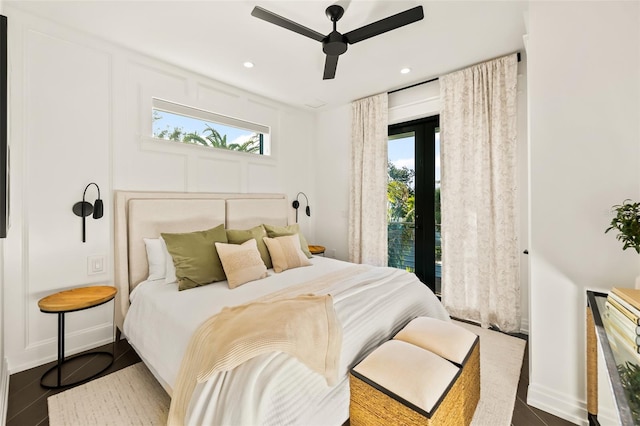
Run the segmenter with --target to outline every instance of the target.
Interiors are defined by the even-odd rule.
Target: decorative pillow
[[[173,259],[167,248],[166,243],[162,237],[158,240],[160,240],[165,258],[165,284],[170,284],[179,282],[176,276],[176,271],[175,266],[173,262]]]
[[[228,242],[232,244],[241,244],[251,239],[256,240],[258,250],[266,268],[272,268],[272,263],[267,246],[262,239],[268,235],[262,224],[255,227],[247,230],[234,230],[228,229],[226,231]]]
[[[208,230],[185,233],[161,233],[172,259],[176,270],[176,275],[180,290],[185,290],[209,284],[213,282],[225,280],[225,275],[214,242],[228,242],[223,224],[219,226]]]
[[[248,282],[264,278],[268,276],[267,269],[258,250],[256,239],[250,238],[241,245],[233,244],[228,244],[216,242],[215,245],[227,278],[229,288],[233,289]]]
[[[265,237],[264,240],[269,250],[273,265],[274,272],[278,273],[288,269],[311,265],[311,263],[302,251],[300,247],[300,240],[298,235],[292,235],[286,236],[272,238]]]
[[[157,238],[153,239],[149,238],[144,238],[148,262],[149,271],[148,272],[148,280],[154,280],[165,279],[166,274],[165,255],[165,249],[162,244],[161,239]]]
[[[299,225],[295,224],[286,226],[278,226],[263,224],[264,227],[268,235],[268,237],[273,238],[284,236],[288,236],[298,234],[300,242],[300,247],[302,251],[303,251],[307,258],[311,258],[312,256],[308,248],[308,244],[305,238],[299,229]]]

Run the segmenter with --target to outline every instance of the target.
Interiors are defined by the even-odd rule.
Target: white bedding
[[[420,316],[430,316],[448,320],[448,315],[433,293],[412,274],[389,268],[372,268],[361,276],[364,282],[344,284],[325,290],[333,296],[337,314],[343,328],[343,340],[339,372],[341,379],[335,387],[328,387],[323,377],[312,371],[295,359],[283,353],[273,353],[257,357],[231,371],[221,373],[196,388],[189,412],[187,423],[197,425],[279,425],[288,424],[311,425],[341,425],[348,417],[349,394],[347,371],[381,342],[389,338],[411,319]],[[131,294],[131,305],[124,324],[124,334],[170,394],[176,379],[182,358],[192,333],[201,323],[224,307],[242,304],[290,286],[303,283],[331,272],[353,266],[352,264],[321,257],[312,257],[312,266],[293,269],[277,274],[269,269],[270,277],[249,283],[232,290],[223,282],[179,292],[176,284],[166,284],[162,281],[144,281]],[[374,275],[382,278],[373,280]]]

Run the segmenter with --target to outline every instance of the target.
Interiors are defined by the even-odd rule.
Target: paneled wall
[[[110,283],[113,277],[112,194],[115,189],[201,192],[284,192],[291,198],[303,190],[314,201],[314,165],[311,158],[315,137],[315,116],[311,113],[278,103],[94,38],[6,6],[10,20],[11,230],[4,249],[5,319],[10,326],[5,327],[6,352],[12,373],[55,359],[57,317],[39,312],[36,301],[53,292],[89,284]],[[270,158],[151,139],[151,97],[156,97],[271,127],[272,154]],[[66,345],[68,354],[94,347],[110,340],[113,304],[67,315]],[[72,213],[71,206],[82,198],[84,187],[91,182],[99,184],[106,214],[101,220],[87,219],[87,243],[81,243],[81,219]],[[88,274],[88,256],[105,256],[105,272],[97,274]],[[300,223],[310,242],[315,239],[313,215]],[[87,189],[87,200],[93,202],[98,195],[94,186]]]

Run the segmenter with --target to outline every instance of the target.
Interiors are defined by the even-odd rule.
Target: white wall
[[[345,105],[326,111],[317,113],[317,141],[315,149],[315,164],[317,172],[316,185],[317,200],[316,243],[326,247],[325,256],[348,261],[348,226],[351,141],[351,105]]]
[[[316,223],[319,243],[327,247],[327,253],[331,254],[335,249],[335,256],[343,260],[348,260],[348,217],[349,205],[351,106],[347,105],[318,113],[317,121],[318,133],[317,155],[318,179],[316,189],[321,213]],[[519,239],[521,251],[528,247],[528,212],[527,105],[527,83],[526,56],[522,55],[523,59],[518,68],[518,183],[520,202],[520,218],[521,222]],[[441,107],[439,81],[435,81],[393,93],[389,95],[389,124],[396,124],[439,114]],[[528,333],[529,328],[529,288],[528,258],[521,254],[521,332]]]
[[[607,290],[614,286],[632,287],[639,270],[638,255],[628,250],[624,252],[613,234],[603,234],[611,218],[610,208],[627,198],[638,199],[640,195],[640,4],[636,2],[530,2],[528,59],[530,143],[530,261],[531,287],[530,380],[528,403],[576,423],[586,424],[585,347],[585,328],[586,288]]]
[[[311,200],[315,200],[312,153],[315,142],[315,115],[252,94],[88,36],[6,6],[10,21],[10,60],[14,71],[11,77],[12,175],[11,201],[12,228],[4,247],[5,289],[4,311],[10,326],[5,329],[6,351],[12,373],[56,359],[56,317],[39,311],[37,301],[44,296],[65,289],[88,284],[111,283],[113,278],[112,195],[115,189],[137,190],[243,192],[284,192],[291,198],[299,191],[305,191]],[[151,131],[151,96],[178,102],[270,126],[272,133],[272,157],[266,157],[155,141],[148,137]],[[113,308],[111,304],[67,315],[66,344],[68,354],[100,345],[110,340]],[[101,220],[87,219],[87,243],[81,243],[81,220],[70,211],[90,181],[99,184],[105,205],[105,215]],[[94,275],[87,274],[87,256],[106,255],[107,268],[105,273]],[[310,242],[315,240],[313,216],[300,223]],[[92,203],[97,194],[92,186],[87,192],[87,199]]]

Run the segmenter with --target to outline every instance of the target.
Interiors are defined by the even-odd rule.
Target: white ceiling
[[[11,1],[5,2],[39,16],[47,18],[243,89],[299,107],[320,102],[325,103],[324,109],[344,104],[359,98],[420,82],[472,64],[523,49],[527,1],[387,1],[341,0],[337,2],[345,8],[345,14],[338,24],[338,31],[344,33],[420,4],[424,7],[425,19],[350,46],[347,52],[340,57],[335,80],[322,81],[324,58],[321,43],[253,17],[250,11],[257,5],[327,35],[333,28],[324,11],[331,1],[304,0],[290,1],[241,0],[219,1],[59,1],[44,1]],[[405,76],[399,72],[402,67],[410,67],[413,71]],[[251,70],[242,66],[246,60],[256,64]]]

